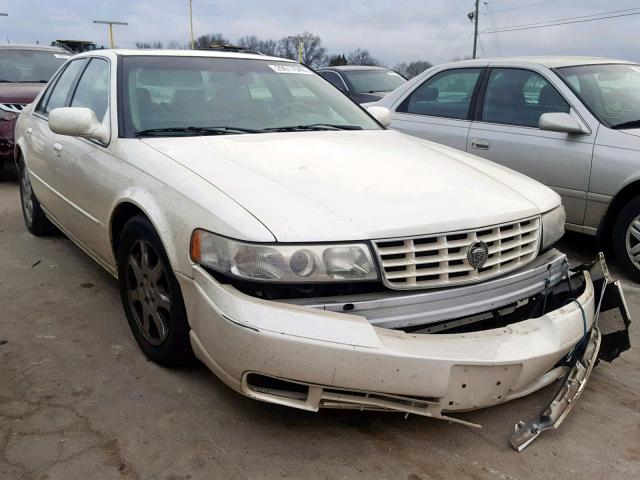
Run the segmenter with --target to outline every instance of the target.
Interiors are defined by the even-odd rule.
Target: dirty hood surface
[[[10,103],[27,104],[32,102],[47,84],[44,83],[0,83],[0,103]]]
[[[559,196],[540,183],[486,160],[443,146],[394,131],[374,130],[370,131],[324,131],[142,139],[148,146],[167,155],[227,194],[250,212],[271,231],[277,241],[287,242],[374,239],[428,234],[482,227],[535,215],[559,205]]]

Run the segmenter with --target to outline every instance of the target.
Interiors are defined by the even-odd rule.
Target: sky
[[[245,34],[274,39],[307,31],[319,35],[330,54],[347,53],[358,48],[368,49],[372,55],[388,65],[417,60],[426,60],[436,64],[471,55],[473,44],[473,25],[466,16],[473,8],[475,0],[298,0],[239,0],[233,1],[193,0],[194,32],[196,36],[208,33],[222,33],[233,42]],[[93,20],[127,21],[130,25],[113,27],[118,47],[134,47],[136,41],[178,41],[185,44],[189,39],[188,0],[114,0],[106,1],[84,0],[0,0],[0,12],[8,12],[8,17],[0,17],[0,42],[49,44],[54,39],[94,40],[98,45],[109,45],[107,26],[93,24]],[[637,46],[637,33],[640,29],[640,15],[547,28],[479,35],[478,56],[560,54],[605,56],[640,61],[640,50]],[[635,8],[640,13],[640,2],[635,0],[480,0],[479,30],[483,32],[494,25],[498,28]]]

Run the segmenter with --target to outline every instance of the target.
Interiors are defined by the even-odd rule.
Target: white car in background
[[[565,256],[551,247],[563,235],[564,213],[558,195],[538,182],[477,157],[386,129],[306,66],[283,59],[250,54],[194,51],[102,50],[72,57],[19,120],[16,132],[22,203],[26,227],[36,235],[48,234],[56,226],[119,280],[123,305],[131,330],[146,356],[164,365],[176,365],[195,355],[232,389],[252,398],[308,410],[322,408],[384,409],[445,419],[471,425],[450,413],[498,404],[528,394],[559,379],[570,383],[560,398],[562,417],[580,392],[598,355],[610,360],[626,347],[620,343],[600,350],[601,332],[595,325],[603,291],[619,296],[609,305],[622,305],[622,299],[601,270],[602,262],[570,272]],[[514,444],[520,449],[546,426],[520,429]]]
[[[640,65],[620,60],[585,57],[515,57],[462,61],[433,67],[374,104],[390,110],[392,128],[481,156],[525,174],[553,188],[562,196],[567,216],[567,228],[599,237],[602,246],[612,248],[619,262],[636,281],[640,282]]]

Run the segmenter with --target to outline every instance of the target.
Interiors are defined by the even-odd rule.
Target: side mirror
[[[73,107],[64,107],[54,109],[49,113],[48,122],[51,131],[58,134],[97,140],[105,144],[109,142],[109,130],[102,123],[97,120],[95,112],[89,108]]]
[[[541,115],[539,119],[539,129],[542,130],[559,132],[571,134],[580,134],[587,133],[582,127],[570,114],[562,112],[558,112],[556,113],[546,113]]]
[[[370,106],[366,108],[366,109],[376,120],[386,128],[391,125],[391,113],[389,109],[385,107],[377,106]]]

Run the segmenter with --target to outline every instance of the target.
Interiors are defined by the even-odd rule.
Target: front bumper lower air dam
[[[552,401],[535,420],[528,422],[520,421],[515,426],[515,431],[511,438],[510,443],[515,450],[522,451],[543,432],[550,429],[557,429],[568,415],[584,390],[594,367],[600,359],[610,362],[630,347],[628,329],[630,318],[619,281],[612,281],[602,253],[600,253],[597,259],[590,264],[581,265],[576,271],[587,270],[594,284],[595,297],[598,301],[596,308],[596,320],[589,334],[585,329],[585,337],[576,346],[566,360],[567,372],[563,378],[560,387]]]

